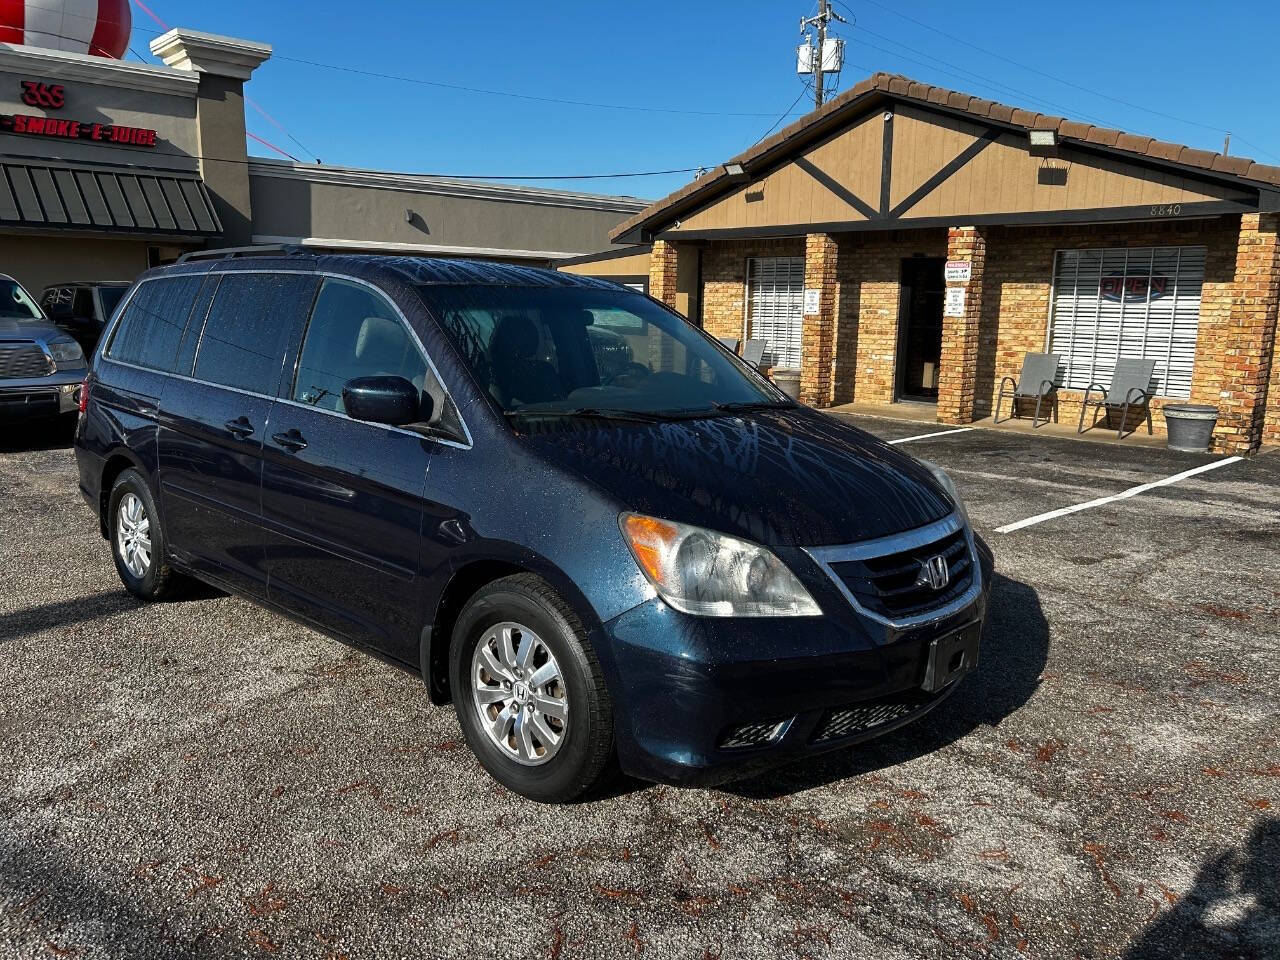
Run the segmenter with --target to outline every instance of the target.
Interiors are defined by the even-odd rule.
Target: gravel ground
[[[553,808],[523,801],[491,783],[463,745],[452,711],[430,706],[418,680],[239,600],[214,594],[144,608],[121,590],[94,521],[74,491],[74,461],[64,438],[6,429],[0,483],[0,957],[366,957],[453,956],[569,957],[1272,957],[1280,956],[1280,455],[1260,456],[1121,502],[1000,536],[995,526],[1181,471],[1210,458],[978,430],[904,446],[951,469],[1000,570],[979,671],[927,720],[874,743],[713,791],[626,784],[592,803]],[[929,431],[919,424],[863,419],[860,424],[890,439]]]

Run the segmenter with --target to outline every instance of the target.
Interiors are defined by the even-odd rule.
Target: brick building
[[[630,245],[626,270],[634,273],[648,243],[648,290],[719,336],[768,338],[775,365],[801,368],[801,399],[815,405],[917,402],[944,423],[968,423],[990,415],[1002,376],[1017,376],[1025,351],[1059,353],[1059,419],[1074,420],[1085,386],[1108,383],[1117,358],[1154,358],[1155,429],[1165,429],[1158,407],[1169,401],[1208,403],[1221,409],[1214,448],[1237,452],[1280,441],[1280,363],[1273,365],[1280,272],[1280,168],[1029,112],[887,74],[876,74],[808,116],[627,220],[610,234],[613,243]],[[603,258],[580,258],[568,269],[598,273]]]

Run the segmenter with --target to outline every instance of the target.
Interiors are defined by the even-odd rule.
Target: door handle
[[[236,439],[244,439],[256,432],[254,427],[245,416],[241,416],[235,419],[227,421],[224,426]]]
[[[276,444],[292,452],[296,452],[306,447],[308,443],[296,428],[292,428],[286,432],[273,434],[271,438]]]

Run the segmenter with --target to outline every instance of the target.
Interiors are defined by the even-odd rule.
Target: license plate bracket
[[[982,623],[978,621],[932,640],[929,645],[924,679],[921,686],[924,691],[931,693],[938,692],[960,678],[977,664]]]

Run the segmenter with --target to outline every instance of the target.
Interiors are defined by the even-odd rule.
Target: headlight
[[[83,359],[83,353],[80,346],[75,340],[64,336],[48,341],[48,351],[53,360],[57,363],[69,363]]]
[[[955,505],[956,510],[966,527],[969,526],[969,517],[963,500],[949,475],[938,465],[926,460],[917,461],[927,468],[942,487]]]
[[[767,548],[709,530],[638,514],[625,513],[620,516],[620,530],[638,564],[665,602],[680,612],[697,615],[727,617],[817,616],[822,612],[790,570]]]

